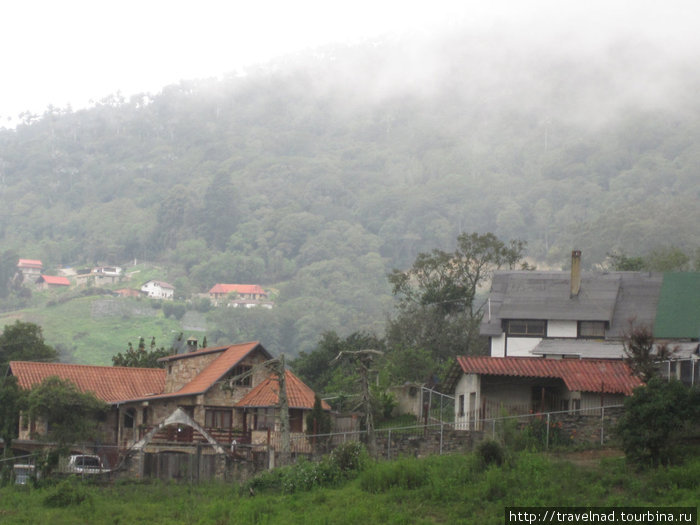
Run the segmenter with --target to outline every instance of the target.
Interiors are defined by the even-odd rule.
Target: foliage
[[[505,451],[503,446],[499,442],[491,440],[485,439],[478,444],[475,450],[475,452],[482,466],[487,467],[493,464],[498,466],[502,465],[505,459]]]
[[[624,334],[623,349],[625,356],[625,361],[635,375],[645,382],[658,375],[659,364],[672,358],[674,352],[666,343],[655,345],[653,334],[650,328],[644,325],[635,326],[631,320],[628,328]]]
[[[4,443],[4,453],[6,454],[13,440],[17,435],[19,424],[19,414],[25,397],[19,388],[16,376],[6,376],[0,380],[0,437]]]
[[[244,485],[243,491],[247,493],[250,489],[257,490],[276,490],[286,493],[291,493],[307,491],[318,487],[335,485],[344,480],[352,479],[360,472],[366,468],[369,462],[369,457],[363,445],[357,442],[347,442],[334,449],[332,453],[323,457],[320,461],[312,462],[301,459],[294,465],[267,471],[257,475]]]
[[[627,457],[631,461],[638,464],[655,466],[679,459],[680,450],[679,446],[688,431],[692,429],[697,433],[700,419],[700,392],[697,387],[689,389],[677,380],[668,381],[658,378],[652,378],[646,385],[635,389],[633,396],[625,398],[625,411],[617,426],[617,433]]]
[[[53,488],[50,491],[43,499],[44,506],[54,508],[61,508],[79,505],[85,502],[92,503],[92,497],[83,484],[74,479],[65,479]]]
[[[316,392],[339,393],[349,394],[358,392],[358,375],[353,366],[345,361],[333,362],[341,352],[369,349],[384,350],[384,341],[372,334],[364,332],[355,332],[343,339],[333,331],[323,333],[314,350],[308,353],[302,352],[289,364],[295,373]]]
[[[163,313],[165,317],[172,317],[180,321],[185,314],[187,310],[187,308],[185,304],[173,302],[174,301],[164,301],[161,306]]]
[[[30,418],[41,418],[48,426],[47,434],[38,438],[57,443],[58,447],[62,448],[68,444],[99,438],[98,423],[106,414],[108,406],[91,393],[84,393],[78,390],[73,382],[53,376],[47,378],[29,392],[27,402]]]
[[[480,305],[475,304],[477,292],[491,277],[494,271],[503,267],[529,269],[528,264],[523,261],[525,242],[516,240],[504,243],[492,233],[480,234],[459,234],[457,238],[457,247],[453,253],[435,249],[430,253],[420,253],[410,269],[406,271],[394,269],[389,278],[393,293],[398,299],[398,317],[391,321],[387,331],[389,346],[409,347],[430,351],[436,363],[444,363],[456,355],[480,353],[482,345],[479,338],[479,326],[483,313]]]
[[[327,434],[331,432],[331,417],[329,413],[322,408],[322,401],[318,394],[315,394],[314,404],[313,408],[306,417],[307,433],[310,434]]]
[[[155,337],[151,338],[150,351],[146,351],[144,339],[141,336],[137,349],[134,349],[130,341],[128,344],[128,348],[123,354],[120,352],[112,357],[113,366],[152,368],[162,368],[164,365],[157,360],[161,358],[165,357],[174,353],[172,349],[166,350],[164,346],[157,350],[156,346]]]
[[[629,256],[623,253],[609,253],[607,257],[609,263],[613,270],[620,271],[639,271],[672,272],[700,270],[698,261],[693,262],[691,256],[679,248],[674,246],[659,246],[642,256]]]
[[[57,354],[55,350],[44,342],[42,328],[34,323],[24,322],[17,320],[14,324],[5,326],[4,330],[0,336],[0,367],[4,368],[11,360],[44,361],[52,361],[57,358]]]

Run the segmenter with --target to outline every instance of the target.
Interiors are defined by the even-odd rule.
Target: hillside
[[[585,266],[601,263],[610,251],[638,254],[673,245],[693,255],[700,244],[700,174],[700,105],[697,100],[698,76],[690,58],[671,55],[644,42],[614,42],[591,56],[569,49],[516,48],[455,30],[439,39],[382,40],[353,46],[335,46],[284,59],[220,80],[188,81],[126,100],[116,94],[83,111],[50,107],[43,115],[30,116],[15,130],[0,130],[0,240],[5,254],[40,259],[51,269],[70,264],[127,264],[135,259],[157,261],[163,269],[161,278],[175,284],[180,296],[206,291],[217,282],[255,283],[279,289],[278,308],[269,318],[217,323],[218,337],[263,334],[275,347],[293,354],[311,347],[323,331],[333,329],[345,334],[361,329],[380,332],[392,306],[386,275],[392,268],[407,268],[420,250],[451,249],[459,232],[493,232],[503,239],[526,239],[530,258],[545,266],[563,266],[572,247],[583,250]],[[46,327],[49,343],[61,339]]]

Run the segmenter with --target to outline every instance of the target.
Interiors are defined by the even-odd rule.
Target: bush
[[[369,464],[369,456],[364,446],[358,442],[346,442],[339,446],[331,453],[330,460],[334,467],[344,473],[356,471],[362,471]]]
[[[493,464],[500,466],[503,464],[505,457],[505,450],[501,444],[492,440],[483,440],[476,448],[476,454],[482,467],[487,467]]]
[[[72,480],[67,479],[58,484],[43,500],[44,506],[55,508],[61,508],[75,505],[79,505],[85,501],[91,501],[91,496],[82,485]]]
[[[699,408],[697,404],[698,389],[689,389],[678,381],[667,381],[654,377],[648,384],[634,390],[634,395],[625,400],[625,413],[619,421],[616,430],[627,459],[637,464],[655,466],[679,459],[679,444],[687,435],[693,424],[697,425]]]

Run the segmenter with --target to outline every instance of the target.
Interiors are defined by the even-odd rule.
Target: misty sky
[[[477,34],[497,34],[520,45],[550,45],[555,49],[594,53],[613,38],[633,39],[643,37],[668,48],[669,54],[697,54],[699,41],[700,3],[684,0],[660,0],[567,2],[560,0],[504,0],[500,1],[438,0],[415,2],[408,0],[299,0],[292,2],[273,0],[250,2],[203,0],[124,0],[116,3],[91,0],[25,0],[5,2],[0,10],[0,55],[2,67],[0,86],[0,127],[25,110],[41,114],[48,105],[78,109],[120,90],[124,96],[142,92],[157,93],[163,87],[183,79],[214,77],[280,56],[335,42],[354,42],[391,33],[428,33],[445,31],[459,27]]]

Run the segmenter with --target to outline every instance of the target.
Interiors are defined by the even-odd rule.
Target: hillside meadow
[[[503,524],[505,506],[696,506],[700,498],[700,455],[696,449],[683,465],[636,471],[617,453],[603,450],[587,451],[559,456],[525,452],[507,457],[502,466],[487,465],[474,454],[459,454],[370,464],[347,479],[322,485],[312,476],[317,470],[308,465],[264,475],[255,482],[244,486],[220,483],[194,485],[154,482],[119,482],[103,487],[87,485],[75,480],[37,488],[6,486],[0,489],[0,522],[7,524],[47,523],[56,524],[118,524],[122,523],[175,524],[341,524],[374,523],[401,524],[460,523]]]

